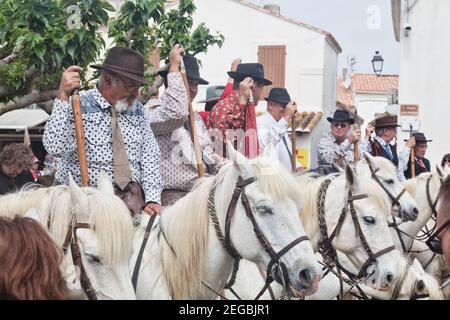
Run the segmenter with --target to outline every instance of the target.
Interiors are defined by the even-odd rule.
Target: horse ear
[[[348,186],[350,190],[355,190],[358,186],[358,178],[355,172],[351,166],[347,164],[345,169],[345,173],[347,185]]]
[[[414,260],[412,264],[413,267],[419,271],[423,271],[423,268],[420,262],[415,258],[414,259]]]
[[[87,197],[81,188],[77,185],[72,177],[72,176],[69,172],[69,188],[71,197],[71,201],[74,206],[78,209],[78,213],[83,214],[88,214],[88,199]]]
[[[229,141],[227,141],[227,148],[226,146],[227,154],[227,159],[229,159],[240,173],[243,174],[249,171],[250,165],[249,160],[242,155],[242,154],[235,150],[233,144]]]
[[[98,189],[105,192],[105,193],[114,194],[114,189],[111,180],[110,180],[108,175],[103,171],[100,174],[100,175],[98,183]]]
[[[417,293],[422,294],[426,294],[428,290],[427,289],[424,281],[422,280],[424,279],[420,279],[416,282],[415,287],[415,289]]]

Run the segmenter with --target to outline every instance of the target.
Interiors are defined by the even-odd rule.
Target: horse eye
[[[363,217],[363,218],[366,224],[375,224],[375,218],[370,216],[367,216]]]
[[[394,180],[392,179],[385,179],[385,182],[389,184],[393,184],[394,182]]]
[[[97,256],[91,254],[87,254],[86,252],[86,257],[89,263],[98,264],[102,264],[100,258]]]
[[[258,205],[256,208],[257,211],[262,214],[268,214],[272,213],[272,211],[270,207],[264,204],[265,205]]]

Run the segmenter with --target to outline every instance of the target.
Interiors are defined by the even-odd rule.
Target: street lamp
[[[383,64],[384,60],[379,51],[376,51],[375,54],[372,59],[372,64],[374,73],[379,77],[381,73],[383,68]]]

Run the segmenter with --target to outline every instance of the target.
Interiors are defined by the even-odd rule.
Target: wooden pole
[[[191,134],[191,138],[193,145],[194,149],[198,172],[198,176],[201,177],[205,175],[205,167],[202,158],[202,154],[198,140],[198,137],[196,133],[195,121],[190,94],[189,88],[186,71],[184,64],[183,58],[181,58],[181,74],[185,87],[188,100],[189,120],[190,130]]]
[[[354,162],[360,161],[359,160],[359,143],[357,140],[354,144]],[[354,130],[355,130],[359,129],[359,125],[357,123],[357,110],[355,106],[355,119]]]
[[[84,135],[83,124],[81,114],[80,103],[80,99],[78,89],[75,89],[72,95],[72,107],[75,125],[75,130],[77,146],[77,151],[79,160],[82,185],[84,187],[88,186],[89,179],[88,172],[86,152],[85,148],[84,139]]]
[[[295,117],[296,111],[295,111],[291,119],[291,147],[292,145],[291,152],[291,162],[292,172],[296,173],[297,168],[296,149],[296,119]]]
[[[411,147],[410,156],[410,166],[411,178],[414,178],[415,176],[415,158],[414,147]],[[413,135],[412,134],[412,125],[410,125],[410,139]]]

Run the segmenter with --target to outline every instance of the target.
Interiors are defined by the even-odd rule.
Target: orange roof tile
[[[374,74],[353,73],[352,80],[355,92],[364,92],[383,93],[387,93],[389,89],[398,89],[399,78],[398,75],[382,75],[378,77]]]

